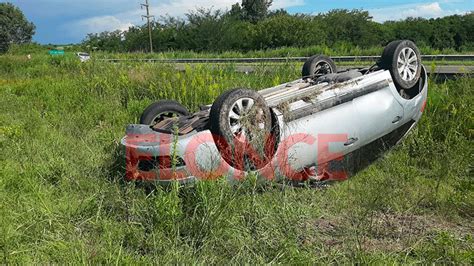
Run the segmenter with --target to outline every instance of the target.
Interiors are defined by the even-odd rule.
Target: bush
[[[248,21],[232,12],[228,12],[200,9],[187,15],[187,20],[177,18],[167,17],[160,23],[153,23],[153,38],[155,51],[183,50],[202,51],[225,51],[229,50],[246,51],[287,47],[305,47],[317,45],[359,47],[363,48],[374,47],[382,47],[391,41],[397,39],[409,39],[414,41],[420,46],[425,46],[440,50],[451,49],[458,51],[470,51],[474,45],[474,14],[470,13],[462,16],[457,15],[434,19],[410,18],[400,21],[389,21],[382,24],[374,22],[367,11],[339,9],[316,15],[289,14],[282,11],[276,12],[257,21]],[[105,32],[98,34],[89,34],[84,44],[109,52],[130,51],[149,51],[147,26],[131,27],[122,37],[121,32]]]

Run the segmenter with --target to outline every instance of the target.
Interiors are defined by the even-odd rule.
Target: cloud
[[[236,3],[236,0],[195,0],[193,1],[179,0],[177,1],[173,1],[166,3],[162,3],[152,7],[151,11],[154,15],[161,16],[165,15],[176,16],[182,16],[186,13],[196,10],[198,8],[212,8],[213,10],[222,9],[230,9],[231,6]],[[140,10],[137,11],[140,13]]]
[[[137,1],[135,7],[130,11],[117,12],[116,14],[95,16],[74,21],[64,26],[72,29],[71,36],[79,37],[83,37],[88,33],[97,33],[105,31],[126,30],[131,26],[136,25],[141,25],[145,23],[141,16],[146,14],[145,10],[140,8],[141,1]],[[215,10],[228,8],[235,3],[235,0],[214,0],[210,1],[202,0],[189,1],[183,0],[164,2],[154,5],[152,1],[150,12],[157,20],[161,16],[183,16],[190,11],[195,10],[200,7],[211,8]]]
[[[305,4],[304,0],[275,0],[272,5],[271,8],[271,9],[275,10],[276,9],[281,9],[281,8],[285,9],[289,7],[302,6],[306,5]]]
[[[137,1],[136,8],[130,11],[118,12],[114,14],[97,16],[87,18],[74,21],[65,26],[74,30],[70,33],[75,36],[84,36],[88,33],[98,33],[104,31],[125,30],[134,25],[140,25],[144,23],[141,16],[145,14],[145,10],[140,9],[139,5],[140,1]],[[207,8],[227,10],[234,4],[240,1],[236,0],[195,0],[193,1],[181,0],[169,1],[156,4],[151,3],[150,13],[157,18],[161,16],[175,16],[182,17],[187,13],[202,7]],[[272,9],[286,8],[294,6],[299,6],[304,5],[304,0],[275,0],[272,5]]]
[[[97,16],[93,17],[84,19],[65,24],[60,27],[67,37],[79,40],[85,38],[87,34],[92,33],[98,33],[106,31],[115,31],[117,30],[124,31],[135,25],[131,21],[127,20],[122,20],[116,17],[112,16]]]
[[[412,8],[404,12],[404,15],[408,16],[412,16],[433,17],[442,15],[443,11],[440,6],[439,2],[435,2],[433,3],[424,5],[420,5],[415,8]]]
[[[81,20],[74,23],[75,27],[83,31],[94,33],[106,31],[121,30],[123,31],[134,25],[129,21],[123,21],[113,16],[98,16]]]
[[[169,15],[172,16],[177,16],[181,17],[185,14],[195,10],[198,8],[211,8],[214,10],[220,9],[223,10],[229,10],[233,4],[240,2],[239,0],[196,0],[192,1],[182,0],[173,1],[166,3],[159,4],[151,9],[152,14],[159,16]],[[274,0],[271,8],[272,10],[291,7],[305,5],[304,0]],[[139,9],[135,14],[140,13]]]
[[[418,3],[414,4],[398,5],[381,8],[373,9],[368,10],[373,17],[375,21],[382,22],[389,20],[399,20],[404,19],[408,17],[413,17],[434,18],[446,16],[455,14],[459,14],[466,13],[459,10],[447,10],[442,8],[439,2],[434,2],[430,3]],[[445,1],[441,2],[445,4]]]

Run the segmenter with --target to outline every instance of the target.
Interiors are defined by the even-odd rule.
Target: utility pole
[[[150,53],[153,53],[152,33],[151,18],[155,17],[151,15],[150,16],[149,9],[150,5],[148,0],[144,0],[147,2],[145,4],[141,4],[141,8],[145,7],[146,9],[146,15],[142,15],[142,18],[146,18],[147,19],[149,35]]]

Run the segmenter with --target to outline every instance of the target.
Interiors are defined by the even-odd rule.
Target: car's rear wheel
[[[390,43],[386,46],[378,63],[381,68],[389,70],[396,85],[401,89],[409,89],[416,85],[421,75],[421,59],[420,52],[416,45],[412,41],[406,40],[398,40]]]
[[[275,137],[272,133],[272,114],[263,97],[258,93],[254,91],[245,89],[233,89],[222,94],[218,97],[212,106],[210,112],[210,129],[217,147],[223,158],[229,165],[237,169],[246,171],[259,169],[268,164],[275,152]]]
[[[335,64],[333,60],[326,56],[322,55],[315,55],[306,60],[306,61],[303,66],[302,71],[302,78],[316,78],[326,74],[334,73],[338,72]]]
[[[189,111],[182,105],[175,101],[171,100],[161,100],[151,104],[145,109],[140,118],[140,123],[148,125],[153,126],[167,118],[185,116],[189,115]]]

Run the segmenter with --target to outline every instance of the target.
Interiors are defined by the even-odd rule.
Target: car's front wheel
[[[272,135],[272,114],[263,97],[258,93],[254,91],[245,89],[233,89],[222,94],[218,97],[212,106],[210,112],[210,129],[217,147],[223,158],[228,164],[237,169],[242,170],[254,170],[262,168],[270,161],[275,152],[275,136]]]
[[[406,40],[398,40],[390,43],[386,46],[382,54],[382,56],[378,64],[382,68],[390,71],[392,77],[396,85],[401,89],[409,89],[416,85],[421,75],[421,59],[420,52],[416,45],[412,41]]]

